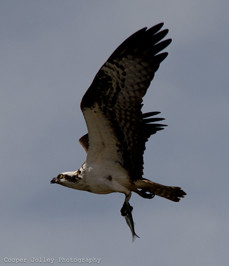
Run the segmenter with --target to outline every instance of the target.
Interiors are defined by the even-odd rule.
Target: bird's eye
[[[63,178],[63,174],[60,174],[59,177],[61,180]]]

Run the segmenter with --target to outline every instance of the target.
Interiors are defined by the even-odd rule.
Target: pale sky
[[[1,175],[0,198],[1,223],[0,230],[0,265],[7,265],[7,258],[26,258],[24,265],[47,265],[47,262],[33,263],[32,258],[54,258],[55,265],[60,265],[57,258],[100,258],[100,265],[117,266],[131,265],[184,266],[227,266],[229,261],[228,248],[229,244],[228,179],[229,93],[228,71],[229,61],[229,34],[228,1],[168,0],[163,1],[141,0],[94,1],[76,0],[0,0],[0,127],[0,163]],[[187,193],[186,198],[176,203],[157,197],[149,201],[134,194],[130,202],[134,209],[133,213],[136,231],[141,238],[132,243],[130,232],[120,211],[124,198],[123,194],[97,195],[73,190],[49,183],[52,178],[61,172],[78,169],[85,159],[84,149],[76,142],[87,131],[80,107],[80,101],[98,70],[118,45],[131,34],[143,27],[149,27],[163,21],[173,41],[167,49],[169,55],[161,65],[144,100],[144,111],[160,111],[169,127],[150,138],[145,155],[144,177],[163,184],[181,186]],[[65,265],[78,265],[79,263],[68,263]]]

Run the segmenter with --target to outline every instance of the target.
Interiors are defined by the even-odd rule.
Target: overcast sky
[[[7,258],[27,258],[27,265],[32,264],[32,258],[53,258],[58,266],[58,257],[71,258],[101,258],[100,265],[116,266],[114,265],[201,266],[228,266],[229,226],[228,198],[229,180],[228,176],[229,154],[228,148],[229,124],[229,84],[228,80],[229,58],[229,32],[228,1],[198,0],[139,0],[95,1],[83,0],[0,0],[0,168],[1,174],[0,197],[1,224],[0,229],[0,265],[7,265]],[[78,169],[85,159],[85,153],[77,141],[87,131],[79,105],[82,97],[100,67],[119,44],[131,34],[145,26],[149,27],[164,21],[164,27],[170,30],[168,36],[174,40],[167,49],[169,55],[161,65],[144,100],[144,111],[161,111],[169,127],[151,138],[147,145],[144,176],[162,184],[181,186],[187,193],[187,197],[177,204],[158,197],[148,200],[135,195],[130,199],[134,209],[133,214],[137,233],[141,238],[132,243],[130,232],[120,211],[124,198],[123,194],[95,195],[49,184],[51,178],[63,171]],[[48,265],[44,262],[38,265]]]

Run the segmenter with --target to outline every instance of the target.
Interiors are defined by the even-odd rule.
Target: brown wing
[[[81,144],[87,154],[89,146],[88,134],[86,134],[84,135],[79,139],[79,143]]]
[[[87,91],[84,96],[81,103],[81,108],[87,124],[89,133],[89,154],[91,148],[95,153],[96,147],[100,146],[103,139],[103,135],[107,134],[105,140],[109,140],[109,136],[113,140],[113,149],[117,152],[116,156],[125,169],[127,169],[132,180],[136,180],[142,178],[143,172],[143,155],[145,148],[145,143],[149,137],[157,131],[163,129],[163,125],[157,124],[154,122],[161,120],[160,118],[151,118],[158,112],[153,112],[142,114],[142,99],[146,92],[160,64],[166,57],[168,53],[159,53],[170,44],[171,39],[161,41],[169,31],[165,30],[160,31],[163,25],[163,22],[149,29],[143,28],[131,36],[118,47],[101,68],[97,74],[92,84]],[[110,151],[112,147],[108,147]]]

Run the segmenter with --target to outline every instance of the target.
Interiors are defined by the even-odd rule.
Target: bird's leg
[[[133,207],[129,204],[130,196],[131,198],[131,193],[129,193],[126,197],[123,205],[121,209],[121,215],[125,217],[126,222],[130,229],[132,234],[132,240],[134,241],[136,237],[140,237],[135,233],[133,217],[132,218],[132,213]]]
[[[136,189],[135,192],[139,195],[144,198],[150,199],[154,198],[155,194],[149,191],[146,190],[148,189]]]

